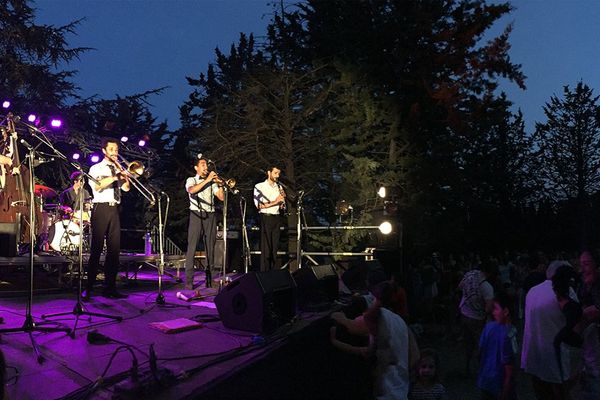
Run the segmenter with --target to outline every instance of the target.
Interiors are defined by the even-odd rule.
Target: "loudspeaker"
[[[275,270],[263,272],[250,272],[233,281],[223,288],[221,292],[215,297],[214,301],[224,326],[229,328],[259,333],[273,331],[278,327],[290,321],[296,315],[296,284],[287,270]]]
[[[334,267],[331,263],[325,265],[307,266],[299,269],[293,273],[293,277],[296,283],[298,290],[298,303],[302,306],[312,303],[317,303],[332,302],[338,298],[339,290],[338,276]]]
[[[18,252],[17,245],[17,237],[19,228],[18,223],[6,222],[2,222],[0,225],[0,256],[7,257],[16,257]]]

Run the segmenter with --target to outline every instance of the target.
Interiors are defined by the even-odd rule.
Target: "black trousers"
[[[278,268],[277,257],[277,253],[280,236],[280,231],[281,219],[280,215],[265,214],[261,212],[260,216],[261,228],[261,271],[266,271]]]
[[[91,245],[90,256],[88,266],[88,279],[87,288],[92,289],[95,282],[99,264],[100,256],[104,246],[104,240],[106,239],[107,250],[104,264],[105,276],[105,287],[110,290],[116,288],[116,278],[120,264],[119,260],[120,246],[120,235],[121,231],[119,211],[120,206],[110,206],[106,203],[96,203],[91,216]]]
[[[186,284],[192,284],[194,275],[194,259],[197,246],[199,239],[202,238],[206,255],[207,262],[206,271],[209,276],[214,265],[214,260],[215,254],[214,250],[216,241],[217,227],[215,212],[195,211],[190,211],[188,231],[188,242],[185,265],[186,277]]]

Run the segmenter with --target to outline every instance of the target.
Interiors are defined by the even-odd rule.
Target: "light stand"
[[[251,267],[251,257],[250,248],[246,226],[246,213],[247,205],[245,197],[240,197],[240,206],[241,222],[242,244],[242,248],[244,267],[244,272],[247,273],[249,272],[249,267]]]
[[[34,191],[34,174],[33,170],[34,166],[35,149],[24,141],[21,142],[30,150],[28,156],[29,162],[29,201],[30,199],[29,209],[30,239],[29,266],[30,270],[28,299],[27,300],[25,320],[23,326],[19,328],[10,328],[0,329],[0,333],[27,332],[30,338],[32,346],[37,358],[38,363],[42,363],[44,359],[43,355],[41,354],[32,334],[34,331],[45,332],[64,332],[68,333],[72,330],[68,328],[54,327],[41,327],[37,326],[32,317],[33,285],[34,279],[34,260],[35,238],[35,227],[36,225],[34,207],[35,196]],[[15,147],[14,152],[19,151]]]

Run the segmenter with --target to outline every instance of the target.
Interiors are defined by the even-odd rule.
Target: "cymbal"
[[[57,195],[57,192],[53,189],[44,185],[36,184],[34,188],[34,192],[36,196],[40,196],[44,198],[49,198],[53,197]]]

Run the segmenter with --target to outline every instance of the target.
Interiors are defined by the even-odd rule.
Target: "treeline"
[[[563,94],[553,96],[545,105],[546,121],[536,124],[535,132],[525,133],[523,116],[498,88],[498,79],[507,79],[525,90],[525,77],[520,65],[510,59],[510,25],[497,37],[484,41],[489,29],[512,10],[509,3],[491,4],[481,0],[459,1],[309,0],[294,5],[275,3],[265,38],[243,33],[227,52],[216,49],[214,62],[198,68],[198,76],[187,77],[191,93],[181,108],[181,129],[171,132],[148,112],[147,96],[155,93],[112,99],[78,99],[71,72],[51,73],[51,65],[74,60],[83,49],[68,49],[65,35],[74,32],[78,23],[52,30],[52,41],[27,48],[21,40],[17,44],[23,59],[14,54],[9,35],[0,36],[2,90],[10,89],[28,106],[39,99],[69,115],[70,137],[84,137],[82,133],[98,135],[144,132],[151,137],[157,156],[152,162],[153,180],[172,196],[169,236],[185,241],[187,198],[182,186],[199,151],[214,159],[222,177],[234,177],[250,205],[252,185],[264,177],[263,171],[271,163],[280,164],[292,197],[295,191],[304,190],[306,222],[320,225],[348,221],[336,215],[336,205],[343,199],[354,208],[353,224],[378,224],[384,205],[376,196],[377,187],[386,186],[402,230],[404,247],[413,252],[516,249],[537,248],[575,248],[598,239],[595,210],[599,179],[600,141],[598,96],[583,81],[564,88]],[[356,232],[334,236],[312,236],[313,245],[345,249],[364,246],[366,238]],[[26,19],[13,17],[27,8],[24,2],[3,0],[0,22],[33,23],[33,10]],[[43,65],[40,75],[10,79],[11,56],[23,65]],[[54,92],[54,97],[43,96],[44,90]],[[294,225],[293,206],[288,221]],[[77,100],[67,105],[66,98]]]

